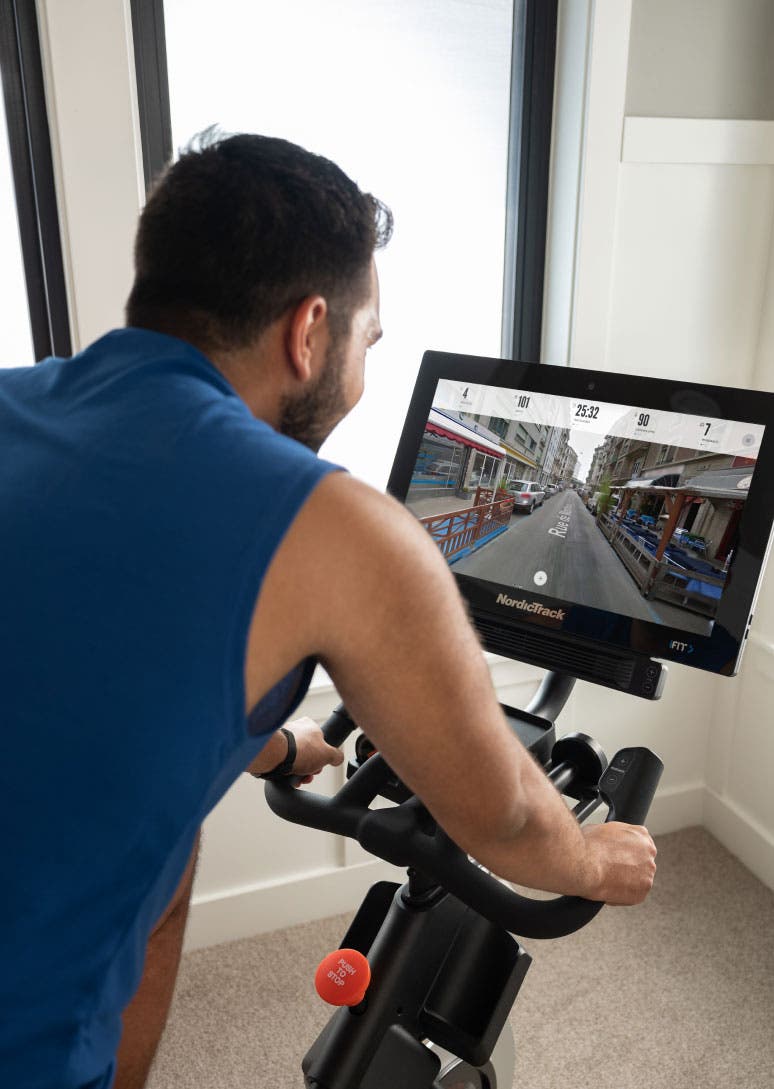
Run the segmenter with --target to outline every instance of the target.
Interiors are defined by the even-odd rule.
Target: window
[[[228,131],[253,131],[284,137],[334,160],[362,186],[384,200],[394,211],[396,226],[393,242],[378,258],[385,339],[371,354],[364,400],[328,441],[322,453],[382,487],[385,483],[420,359],[426,348],[499,355],[502,307],[512,23],[512,0],[495,0],[487,5],[461,0],[443,6],[399,0],[363,4],[362,0],[340,0],[336,20],[318,0],[290,0],[272,7],[270,22],[261,6],[250,7],[239,0],[221,0],[215,5],[179,0],[164,0],[173,146],[181,147],[198,131],[215,122]],[[207,57],[207,78],[202,79],[202,58]]]
[[[2,283],[4,319],[0,328],[0,367],[17,366],[34,363],[34,354],[24,274],[24,268],[16,212],[16,205],[5,115],[5,110],[0,107],[0,236],[3,240],[3,245],[0,249],[0,283]]]
[[[414,505],[420,499],[454,491],[460,484],[463,478],[463,469],[470,449],[461,444],[425,431],[411,481],[409,494]]]
[[[332,21],[328,7],[310,0],[289,0],[270,9],[233,0],[163,0],[146,0],[132,0],[134,35],[147,174],[162,163],[164,119],[168,110],[172,146],[177,149],[205,127],[218,123],[225,132],[253,131],[286,137],[335,160],[361,185],[391,205],[397,223],[392,243],[378,258],[385,338],[371,355],[364,398],[321,451],[381,488],[386,480],[422,353],[429,348],[498,356],[507,342],[521,358],[532,358],[514,331],[522,311],[529,314],[529,335],[539,346],[556,24],[556,0],[452,0],[419,4],[411,0],[342,0]],[[169,100],[163,102],[168,73]]]
[[[505,437],[510,421],[503,418],[491,418],[489,424],[489,429],[502,438]]]
[[[498,479],[502,466],[502,461],[494,456],[475,451],[470,467],[468,478],[465,483],[468,488],[492,488]]]
[[[71,347],[64,273],[35,4],[21,4],[0,0],[0,69],[2,73],[3,102],[0,106],[0,239],[0,273],[3,292],[3,322],[0,334],[0,365],[13,366],[30,363],[54,352],[69,356]]]

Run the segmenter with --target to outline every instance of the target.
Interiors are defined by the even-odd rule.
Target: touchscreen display
[[[567,605],[587,606],[708,636],[729,578],[741,520],[764,431],[761,425],[462,382],[438,381],[405,502],[437,544],[455,572],[496,584],[503,603],[560,625]]]

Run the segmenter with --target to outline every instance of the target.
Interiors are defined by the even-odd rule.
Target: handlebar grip
[[[357,839],[357,831],[363,815],[362,800],[353,789],[347,790],[354,780],[344,786],[334,798],[296,789],[301,780],[299,776],[288,776],[285,781],[265,781],[265,795],[268,805],[275,814],[290,822]],[[321,730],[327,743],[338,748],[357,727],[343,705],[339,704],[323,724]],[[370,778],[380,770],[381,766],[377,760],[368,770]],[[376,792],[375,788],[369,800],[373,800]]]
[[[599,780],[599,791],[611,809],[607,819],[633,824],[643,824],[654,796],[664,768],[662,761],[648,748],[639,747],[622,749],[615,756]]]
[[[340,747],[357,727],[342,703],[340,703],[323,724],[321,728],[325,741],[333,747]]]
[[[487,918],[522,937],[535,939],[556,938],[568,935],[588,924],[603,907],[603,903],[574,896],[564,896],[544,901],[520,895],[503,886],[493,887],[492,880],[460,853],[449,852],[439,868],[444,886]],[[639,747],[620,750],[600,777],[599,790],[610,809],[607,821],[621,821],[641,825],[646,817],[664,768],[662,761],[650,750]],[[428,867],[437,867],[437,859],[427,858]]]

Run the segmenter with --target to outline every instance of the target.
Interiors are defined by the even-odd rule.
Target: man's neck
[[[225,352],[209,352],[208,357],[231,385],[239,397],[245,402],[253,416],[264,421],[274,428],[278,426],[281,414],[282,392],[280,383],[282,367],[274,357],[269,344],[265,344],[262,336],[257,344],[248,348]]]

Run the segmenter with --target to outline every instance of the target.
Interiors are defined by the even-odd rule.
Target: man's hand
[[[590,825],[582,828],[588,860],[588,887],[581,894],[587,898],[613,905],[636,905],[643,901],[652,887],[656,869],[656,847],[647,829],[642,826],[635,826],[617,822],[611,822],[599,825]]]
[[[296,741],[297,753],[292,770],[292,775],[301,776],[301,783],[307,783],[326,766],[338,766],[345,760],[342,751],[327,744],[324,739],[320,727],[308,716],[286,724],[284,728],[292,732]],[[283,762],[287,754],[287,739],[278,731],[270,739],[262,751],[247,769],[252,775],[260,775],[273,769]]]
[[[303,717],[285,726],[295,735],[297,746],[297,755],[293,768],[293,774],[302,777],[301,782],[307,783],[326,766],[340,766],[344,760],[344,753],[339,749],[325,743],[320,727],[310,717]]]

